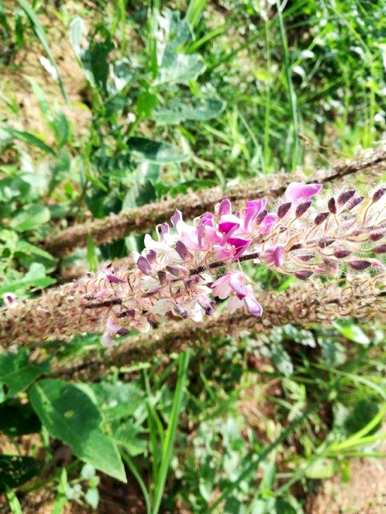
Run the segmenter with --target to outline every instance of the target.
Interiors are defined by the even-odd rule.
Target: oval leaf
[[[168,143],[150,140],[142,137],[133,137],[128,140],[129,148],[140,157],[145,160],[160,164],[165,164],[186,161],[189,156],[172,145]]]
[[[47,379],[39,382],[32,387],[29,395],[32,406],[42,422],[52,436],[61,440],[70,446],[73,452],[77,457],[93,466],[97,469],[121,481],[127,482],[123,465],[116,443],[101,431],[100,426],[102,417],[97,407],[86,393],[74,384],[70,384],[60,380],[53,380]]]

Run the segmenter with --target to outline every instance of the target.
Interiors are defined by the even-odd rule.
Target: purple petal
[[[157,225],[156,229],[159,237],[159,239],[163,240],[168,233],[169,235],[170,228],[168,224],[167,223],[163,223],[158,225]]]
[[[244,302],[249,313],[253,316],[257,317],[261,317],[263,310],[262,306],[260,305],[254,297],[249,295],[244,298]]]
[[[298,201],[304,199],[308,199],[314,196],[319,193],[322,189],[322,185],[317,183],[307,184],[294,182],[289,185],[285,193],[285,196],[288,201]]]
[[[200,225],[211,226],[213,227],[214,225],[214,217],[212,213],[208,212],[207,212],[200,216]]]
[[[268,200],[262,199],[258,199],[256,200],[250,200],[246,202],[246,207],[244,211],[244,229],[248,229],[249,225],[255,220],[258,215],[266,206]]]
[[[157,256],[156,252],[152,249],[146,255],[146,257],[149,263],[152,264],[155,262]]]
[[[183,242],[179,240],[179,241],[176,242],[175,248],[180,257],[184,260],[185,260],[192,256],[191,255],[186,246]]]
[[[137,266],[139,270],[143,273],[148,275],[151,274],[151,267],[148,261],[145,257],[141,256],[140,256],[137,261]]]
[[[270,213],[266,215],[261,223],[261,232],[262,234],[266,234],[271,231],[271,230],[275,224],[276,224],[279,219],[278,215],[275,213]]]
[[[171,218],[171,223],[175,228],[178,223],[178,222],[182,221],[182,212],[177,209],[174,214],[173,214]]]
[[[226,198],[222,200],[221,201],[218,205],[218,214],[221,216],[231,214],[232,210],[232,205],[230,200]]]
[[[240,220],[236,216],[229,214],[221,217],[219,224],[219,231],[225,234],[228,234],[229,232],[234,230],[240,226]]]
[[[123,281],[124,280],[120,279],[113,274],[111,273],[107,273],[106,276],[107,280],[111,283],[118,284],[118,283],[122,283]]]
[[[245,285],[245,278],[242,273],[235,272],[230,274],[229,282],[232,289],[239,297],[243,298],[248,294],[248,290]]]

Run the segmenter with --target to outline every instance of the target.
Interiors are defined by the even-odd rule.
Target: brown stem
[[[334,284],[324,284],[319,281],[311,282],[303,286],[294,287],[282,293],[271,292],[262,294],[259,298],[264,308],[263,317],[258,319],[252,317],[242,310],[231,314],[227,313],[207,318],[203,323],[196,323],[190,320],[173,322],[169,321],[159,328],[147,334],[131,338],[107,352],[103,351],[97,356],[90,353],[70,365],[57,364],[54,375],[68,377],[84,380],[95,380],[113,369],[152,359],[156,355],[161,356],[180,351],[186,348],[208,344],[213,337],[230,336],[239,337],[247,332],[258,333],[269,331],[274,327],[282,326],[290,323],[300,327],[309,328],[316,324],[328,325],[338,318],[349,317],[367,321],[375,319],[384,320],[386,315],[386,296],[380,287],[384,287],[384,277],[377,280],[367,276],[349,281],[342,288]]]
[[[176,209],[180,209],[186,218],[191,219],[212,208],[218,202],[225,196],[235,202],[253,198],[265,197],[273,199],[281,196],[290,182],[297,181],[313,182],[317,181],[326,184],[336,181],[351,174],[362,172],[377,174],[383,169],[386,162],[386,148],[381,148],[363,153],[352,160],[338,162],[329,170],[316,170],[309,179],[304,173],[277,173],[267,177],[262,177],[242,185],[230,187],[224,192],[221,188],[217,187],[197,192],[192,192],[186,195],[128,210],[117,215],[111,215],[103,219],[77,224],[47,238],[44,242],[45,248],[53,254],[59,256],[68,254],[76,248],[86,246],[88,237],[91,236],[97,245],[103,244],[122,238],[130,232],[143,232],[152,229],[155,225],[169,220]]]

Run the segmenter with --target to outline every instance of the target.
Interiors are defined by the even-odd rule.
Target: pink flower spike
[[[279,219],[278,215],[274,213],[268,213],[264,218],[261,223],[260,228],[260,233],[264,235],[270,232]]]
[[[230,200],[226,198],[222,200],[221,201],[216,207],[216,213],[217,211],[220,216],[231,214],[232,210],[232,205]]]
[[[231,214],[227,214],[222,216],[219,223],[219,231],[225,234],[228,234],[236,229],[240,226],[240,219],[236,216]]]
[[[275,247],[267,250],[264,255],[265,261],[267,264],[272,266],[279,267],[283,265],[285,252],[284,247],[280,246]]]
[[[317,183],[307,184],[296,182],[289,184],[285,193],[285,196],[288,201],[297,202],[304,199],[308,199],[312,197],[321,192],[322,188],[322,185]]]
[[[263,310],[262,306],[257,301],[252,295],[251,295],[244,297],[244,303],[249,313],[253,316],[257,317],[261,317]]]

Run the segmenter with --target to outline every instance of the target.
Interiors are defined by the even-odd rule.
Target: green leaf
[[[30,256],[39,257],[55,262],[55,258],[51,254],[35,245],[23,240],[19,240],[15,246],[15,253],[19,252]]]
[[[165,10],[164,14],[158,18],[159,32],[158,30],[157,49],[158,75],[156,83],[161,84],[188,84],[189,81],[196,80],[198,76],[204,72],[206,67],[202,57],[198,54],[192,54],[184,53],[184,46],[194,38],[188,23],[186,20],[181,20],[178,12],[174,12],[169,10]]]
[[[92,76],[92,83],[98,88],[99,92],[105,95],[107,94],[107,82],[109,74],[109,54],[114,49],[114,45],[109,37],[106,37],[104,41],[92,41],[89,47],[82,55],[82,62],[86,70],[90,72]]]
[[[306,477],[312,479],[325,479],[329,478],[333,476],[335,471],[335,467],[333,462],[331,459],[321,458],[315,461],[306,469],[305,474]]]
[[[115,441],[126,449],[131,456],[136,456],[142,454],[146,451],[147,445],[147,441],[139,436],[140,430],[131,420],[123,422],[120,420],[112,424],[112,434]]]
[[[22,404],[18,401],[13,400],[0,405],[0,432],[12,437],[39,432],[41,427],[40,421],[31,407],[30,404]]]
[[[125,471],[115,441],[103,433],[100,428],[102,417],[96,405],[86,393],[77,386],[63,381],[46,379],[39,382],[30,389],[29,395],[32,406],[51,436],[58,438],[70,446],[75,455],[82,460],[92,465],[97,469],[121,481],[126,482]]]
[[[69,39],[73,49],[78,58],[81,59],[82,53],[82,42],[85,31],[85,23],[83,19],[79,17],[75,17],[71,22],[69,28]]]
[[[156,109],[153,115],[154,120],[161,124],[180,124],[180,123],[188,120],[201,121],[206,121],[215,118],[220,115],[224,108],[225,104],[224,102],[216,98],[208,98],[206,99],[201,99],[197,101],[185,102],[174,100],[164,107]]]
[[[55,283],[55,279],[50,277],[46,276],[46,271],[44,265],[36,262],[31,265],[29,270],[27,274],[21,279],[6,283],[6,284],[0,287],[0,295],[9,292],[13,293],[17,292],[21,290],[26,290],[32,287],[35,288],[43,288]]]
[[[172,145],[168,143],[150,140],[142,137],[133,137],[128,140],[128,147],[140,157],[145,160],[160,164],[180,162],[187,160],[189,156]]]
[[[50,220],[50,210],[45,206],[35,204],[28,207],[15,216],[11,223],[11,227],[20,232],[35,230],[43,224]]]
[[[207,0],[190,0],[188,8],[186,15],[186,19],[189,24],[193,27],[194,26],[198,23],[207,3]]]
[[[369,338],[361,328],[352,321],[343,321],[334,323],[335,328],[347,339],[349,340],[365,346],[368,346],[371,342]]]
[[[0,455],[0,492],[1,494],[9,489],[17,487],[23,484],[38,474],[41,470],[41,463],[34,459],[29,457],[22,457],[14,455]]]
[[[68,119],[63,112],[59,111],[55,116],[50,123],[54,133],[55,137],[56,144],[61,148],[68,143],[70,136],[70,125]]]
[[[180,84],[188,84],[189,81],[196,80],[205,70],[206,66],[201,56],[197,54],[184,54],[181,53],[169,56],[168,58],[163,60],[162,65],[159,69],[159,76],[157,82],[158,86],[169,83]]]
[[[36,147],[48,154],[55,156],[56,154],[54,150],[50,147],[41,139],[29,132],[17,130],[13,128],[9,127],[3,127],[4,132],[8,134],[12,139],[18,140]]]
[[[47,363],[39,364],[33,364],[29,362],[28,354],[26,349],[22,349],[15,353],[4,353],[0,354],[0,387],[4,392],[4,400],[11,398],[31,385],[37,378],[48,370],[48,366]]]
[[[102,382],[95,384],[90,384],[89,386],[92,390],[103,413],[105,418],[108,420],[114,420],[126,417],[131,416],[144,400],[144,395],[142,390],[135,384],[128,384],[118,381],[113,383]]]

